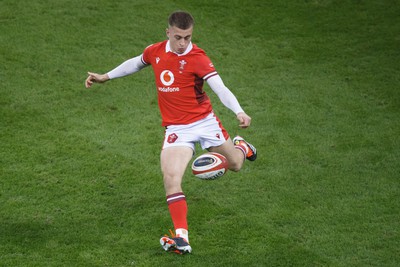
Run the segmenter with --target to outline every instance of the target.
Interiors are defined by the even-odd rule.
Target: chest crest
[[[180,66],[179,64],[179,70],[182,71],[184,70],[185,66],[187,63],[185,60],[180,60],[179,62]]]

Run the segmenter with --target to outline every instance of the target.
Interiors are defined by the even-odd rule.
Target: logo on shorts
[[[216,135],[216,136],[219,140],[220,138],[220,136],[218,132]]]
[[[174,133],[173,133],[169,135],[167,139],[167,142],[170,143],[174,143],[178,138],[178,136]]]

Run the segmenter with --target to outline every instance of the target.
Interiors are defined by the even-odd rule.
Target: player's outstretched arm
[[[93,83],[102,83],[108,81],[108,80],[126,76],[134,73],[139,71],[148,65],[142,62],[141,57],[142,59],[142,55],[140,55],[133,58],[127,60],[112,70],[108,72],[105,74],[100,74],[89,72],[88,73],[89,76],[86,80],[85,84],[86,88],[87,88],[91,87]]]
[[[109,80],[110,79],[108,75],[109,74],[100,74],[89,72],[88,71],[88,76],[85,82],[86,89],[91,87],[93,83],[103,83]]]

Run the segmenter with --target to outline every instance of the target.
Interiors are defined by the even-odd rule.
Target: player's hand
[[[246,114],[247,113],[241,112],[237,114],[237,118],[239,121],[239,127],[244,128],[246,128],[250,126],[251,122],[251,117]]]
[[[109,78],[107,74],[100,74],[89,72],[88,71],[88,76],[85,82],[86,89],[91,87],[93,83],[103,83],[109,80]]]

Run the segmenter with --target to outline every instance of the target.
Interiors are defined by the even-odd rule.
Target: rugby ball
[[[213,180],[218,178],[222,176],[227,172],[228,168],[228,162],[226,158],[222,155],[218,153],[211,152],[202,155],[198,157],[193,161],[192,166],[192,173],[198,178],[205,180]]]

